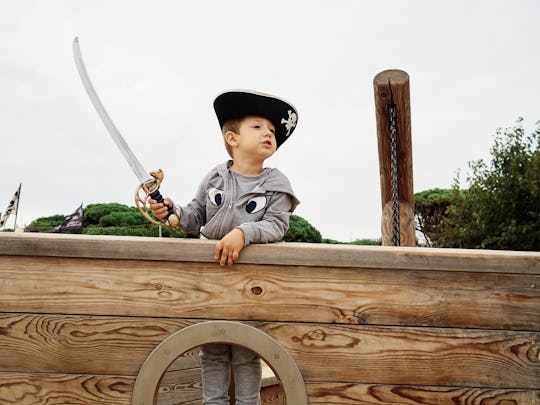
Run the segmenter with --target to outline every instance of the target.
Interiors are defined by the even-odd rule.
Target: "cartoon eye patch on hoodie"
[[[266,196],[256,196],[249,199],[245,205],[245,211],[250,214],[257,213],[265,208],[267,204],[267,200]],[[211,188],[208,192],[208,197],[211,203],[216,206],[221,206],[224,200],[223,191],[216,188]]]

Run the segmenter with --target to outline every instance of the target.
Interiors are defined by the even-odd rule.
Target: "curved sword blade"
[[[92,84],[88,75],[83,61],[78,39],[76,36],[73,42],[73,55],[78,72],[84,87],[89,97],[99,116],[116,144],[133,171],[141,183],[142,184],[149,180],[154,180],[145,170],[132,151],[118,130],[102,104]]]

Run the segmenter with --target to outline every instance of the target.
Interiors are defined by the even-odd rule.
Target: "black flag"
[[[74,213],[66,217],[63,223],[52,230],[56,233],[66,230],[71,230],[82,229],[83,223],[83,215],[82,202],[81,204]]]
[[[6,223],[13,211],[17,211],[18,209],[19,197],[22,183],[21,183],[15,193],[8,205],[3,215],[0,220],[0,228],[4,227]]]

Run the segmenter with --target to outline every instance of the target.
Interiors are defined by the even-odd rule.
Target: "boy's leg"
[[[229,397],[228,392],[230,380],[230,345],[220,344],[208,344],[202,346],[201,350],[202,368],[203,404],[206,405],[229,405]]]
[[[235,389],[236,405],[260,405],[260,391],[262,374],[260,360],[257,354],[249,350],[236,346],[231,346],[231,362],[233,366],[235,383]]]

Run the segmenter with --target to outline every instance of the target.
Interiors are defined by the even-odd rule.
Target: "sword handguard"
[[[160,168],[159,170],[150,172],[150,175],[154,178],[139,185],[135,193],[135,202],[138,209],[145,218],[150,222],[157,225],[163,225],[175,229],[180,229],[179,224],[180,221],[178,216],[174,214],[172,208],[169,208],[167,216],[162,222],[159,222],[150,216],[148,212],[148,201],[150,198],[160,203],[165,202],[159,190],[160,185],[164,177],[163,171]],[[144,191],[144,196],[141,196],[141,191]]]

